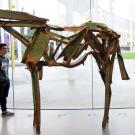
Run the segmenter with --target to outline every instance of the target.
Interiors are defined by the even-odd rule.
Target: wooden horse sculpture
[[[84,63],[88,55],[92,55],[95,59],[98,66],[101,77],[105,86],[105,96],[104,115],[102,125],[103,128],[105,128],[109,118],[109,110],[111,98],[111,88],[113,68],[115,58],[116,54],[118,60],[121,73],[122,79],[125,80],[129,79],[128,75],[126,71],[120,49],[119,42],[120,35],[119,35],[111,29],[105,25],[101,23],[97,23],[89,21],[85,23],[80,26],[64,27],[59,27],[47,24],[48,19],[36,17],[27,13],[14,11],[0,10],[0,26],[19,40],[27,47],[22,60],[22,63],[25,63],[27,67],[31,74],[32,79],[34,108],[34,117],[33,124],[35,127],[37,132],[40,132],[40,94],[39,79],[42,79],[42,72],[43,66],[61,66],[69,68],[72,68]],[[35,31],[31,40],[29,40],[14,29],[13,27],[29,27]],[[71,36],[64,36],[63,31],[69,32]],[[55,44],[49,45],[51,40]]]

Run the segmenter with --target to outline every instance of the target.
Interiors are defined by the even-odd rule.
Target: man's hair
[[[2,48],[3,47],[8,45],[4,43],[0,43],[0,51]]]

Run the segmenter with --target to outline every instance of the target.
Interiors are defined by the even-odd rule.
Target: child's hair
[[[4,43],[0,43],[0,51],[2,48],[3,47],[8,45]]]

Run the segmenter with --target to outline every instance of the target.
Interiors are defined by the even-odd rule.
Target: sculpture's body
[[[121,55],[119,43],[119,35],[115,32],[107,27],[106,25],[98,23],[88,22],[78,27],[57,27],[46,24],[48,20],[43,18],[39,18],[25,13],[12,11],[8,11],[0,10],[0,18],[11,19],[11,21],[0,20],[0,26],[22,42],[27,48],[23,57],[22,62],[26,64],[29,71],[31,72],[33,89],[34,109],[34,119],[33,123],[36,128],[36,132],[40,132],[40,98],[39,79],[42,79],[42,66],[63,66],[68,68],[72,68],[84,63],[88,55],[92,55],[95,59],[99,68],[99,72],[101,76],[105,86],[105,101],[104,116],[102,124],[102,127],[105,128],[107,122],[109,117],[109,110],[111,98],[111,87],[113,68],[115,57],[117,55],[118,60],[121,73],[122,79],[125,80],[129,79],[124,64],[123,59]],[[31,27],[32,29],[36,29],[31,41],[26,38],[20,34],[15,30],[11,27]],[[60,31],[67,31],[76,33],[71,36],[67,37],[56,33]],[[50,40],[56,43],[55,47],[49,45]],[[40,60],[42,56],[42,61]],[[57,53],[57,58],[56,56]]]

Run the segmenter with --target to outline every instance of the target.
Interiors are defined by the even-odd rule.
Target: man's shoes
[[[2,113],[2,117],[5,117],[14,116],[14,113],[13,112],[5,111],[3,112]]]

